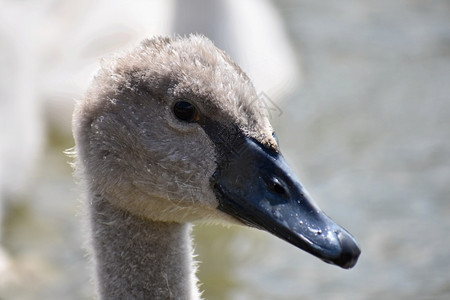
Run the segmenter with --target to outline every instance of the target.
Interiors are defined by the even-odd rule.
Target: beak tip
[[[361,251],[358,245],[352,236],[346,232],[339,231],[337,233],[337,237],[341,247],[341,252],[338,258],[332,261],[333,263],[345,269],[349,269],[355,266],[361,253]]]

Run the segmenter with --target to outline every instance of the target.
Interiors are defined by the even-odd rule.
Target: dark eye
[[[199,117],[199,115],[196,108],[191,103],[184,101],[178,101],[180,102],[176,102],[173,108],[174,113],[176,117],[180,120],[187,122],[191,122],[198,121]]]

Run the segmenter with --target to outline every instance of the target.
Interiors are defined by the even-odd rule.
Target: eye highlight
[[[194,122],[199,120],[199,115],[197,110],[195,106],[188,102],[184,101],[179,101],[178,103],[177,101],[173,107],[173,111],[175,115],[179,120],[187,122]]]

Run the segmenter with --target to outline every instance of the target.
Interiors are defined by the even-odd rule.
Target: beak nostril
[[[266,181],[266,183],[270,190],[278,194],[283,195],[287,194],[287,191],[277,178],[273,177]]]
[[[277,184],[274,187],[274,191],[279,194],[285,194],[286,192],[285,190],[281,185]]]

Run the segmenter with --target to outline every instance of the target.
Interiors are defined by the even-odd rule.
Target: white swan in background
[[[257,91],[266,93],[274,101],[279,102],[288,95],[297,87],[300,80],[299,59],[294,53],[293,46],[286,32],[280,15],[270,0],[249,0],[245,1],[229,0],[201,1],[195,0],[138,0],[131,2],[123,0],[112,1],[102,0],[94,2],[84,0],[59,2],[50,9],[42,10],[39,39],[45,54],[45,63],[41,67],[41,94],[48,102],[47,106],[49,121],[65,131],[70,133],[70,127],[66,122],[73,108],[73,100],[79,97],[97,67],[98,59],[118,49],[126,49],[151,36],[198,33],[205,35],[230,54],[253,79]]]
[[[18,197],[22,197],[26,194],[34,174],[35,168],[43,149],[44,135],[44,128],[41,104],[38,100],[37,93],[38,86],[36,80],[37,66],[33,29],[22,23],[17,21],[16,15],[22,11],[9,7],[1,7],[0,12],[0,152],[0,284],[7,284],[11,276],[10,263],[7,252],[2,249],[3,233],[2,227],[4,211],[8,201]],[[32,19],[32,15],[22,12],[22,19]]]
[[[104,63],[83,100],[78,103],[74,112],[73,127],[76,144],[76,169],[86,189],[93,246],[95,254],[99,293],[102,299],[199,299],[193,263],[189,223],[197,221],[208,221],[241,224],[263,229],[328,262],[349,269],[356,264],[360,251],[352,236],[333,222],[317,207],[289,168],[281,154],[271,126],[250,79],[227,55],[202,36],[194,35],[187,38],[158,38],[146,40],[129,53]]]
[[[229,0],[204,1],[200,0],[177,0],[173,20],[172,32],[180,34],[200,33],[214,41],[215,45],[230,54],[233,58],[252,79],[258,93],[264,92],[277,102],[289,95],[299,85],[300,79],[299,62],[286,31],[281,17],[271,0],[249,0],[243,1]]]

